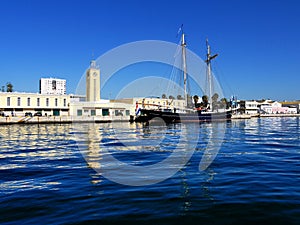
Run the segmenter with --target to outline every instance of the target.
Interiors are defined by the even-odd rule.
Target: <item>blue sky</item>
[[[167,1],[161,0],[141,1],[92,1],[88,0],[56,1],[28,1],[0,0],[0,86],[4,85],[8,82],[13,83],[15,91],[38,92],[39,78],[44,77],[55,77],[67,79],[67,93],[74,93],[78,82],[88,66],[93,55],[97,57],[114,48],[125,43],[142,40],[160,40],[178,43],[176,35],[178,28],[182,23],[187,36],[188,48],[203,58],[205,57],[205,38],[209,38],[213,51],[220,54],[215,63],[217,75],[226,95],[236,94],[240,99],[254,99],[269,98],[277,100],[291,100],[300,99],[299,85],[300,81],[300,15],[300,2],[296,0],[255,0]],[[103,93],[104,97],[109,93]]]

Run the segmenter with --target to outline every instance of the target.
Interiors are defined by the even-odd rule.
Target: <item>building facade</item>
[[[41,78],[40,81],[40,94],[45,94],[45,95],[49,94],[56,95],[66,95],[66,81],[65,79],[49,78]]]
[[[75,117],[85,117],[104,118],[125,119],[129,120],[130,116],[135,114],[134,107],[134,105],[125,103],[112,102],[109,100],[101,100],[97,102],[87,102],[71,101],[70,106],[70,115],[74,116]]]
[[[46,94],[30,93],[8,92],[0,92],[0,111],[6,115],[19,116],[25,116],[26,113],[30,113],[33,115],[38,112],[43,115],[52,116],[69,115],[70,95],[54,95]]]
[[[161,109],[159,108],[168,109],[173,109],[175,108],[180,111],[181,109],[185,109],[186,107],[185,100],[161,98],[133,98],[134,103],[135,103],[137,108],[148,109]]]
[[[248,114],[252,115],[259,114],[295,114],[298,112],[296,107],[288,107],[279,102],[270,100],[259,100],[257,101],[254,100],[250,101],[245,101],[245,113]]]
[[[259,113],[258,109],[259,111],[258,105],[260,104],[256,101],[255,100],[251,101],[245,101],[245,114],[249,114],[252,115],[257,114]]]
[[[298,112],[296,113],[300,113],[300,101],[284,101],[286,102],[281,102],[282,106],[292,108]]]

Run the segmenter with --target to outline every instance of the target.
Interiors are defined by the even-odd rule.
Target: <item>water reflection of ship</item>
[[[184,78],[183,77],[184,92],[185,108],[178,109],[174,108],[173,110],[167,107],[159,107],[159,109],[148,109],[144,108],[140,109],[140,115],[137,116],[135,120],[137,122],[148,122],[155,118],[159,118],[163,119],[166,123],[179,122],[199,122],[203,121],[206,122],[231,120],[232,110],[228,108],[228,103],[223,101],[226,98],[219,102],[217,101],[219,96],[217,93],[212,94],[212,84],[211,61],[219,55],[217,54],[211,56],[210,46],[206,40],[207,48],[207,56],[205,62],[207,66],[208,93],[202,97],[203,101],[204,102],[198,103],[199,98],[197,95],[193,97],[194,101],[194,108],[192,103],[191,105],[192,100],[187,91],[187,83],[188,75],[187,77],[186,54],[186,48],[185,35],[182,31],[181,40],[183,74]]]
[[[211,189],[212,183],[216,174],[212,168],[210,168],[197,175],[201,177],[201,181],[199,184],[195,183],[191,186],[191,184],[189,184],[189,177],[192,177],[192,175],[184,169],[179,172],[181,172],[179,176],[181,180],[179,185],[181,185],[181,190],[180,199],[182,200],[181,205],[181,215],[184,216],[188,215],[196,209],[200,208],[198,207],[203,207],[203,201],[207,201],[210,203],[209,204],[215,200],[212,194]],[[193,197],[194,198],[191,198],[192,194],[194,196],[191,192],[193,192],[194,191],[200,191],[200,193],[197,198]]]

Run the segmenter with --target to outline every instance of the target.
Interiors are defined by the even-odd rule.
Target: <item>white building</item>
[[[254,101],[245,101],[245,113],[251,115],[257,114],[259,111],[257,110],[259,110],[258,106],[259,104],[258,102],[253,100]]]
[[[112,102],[109,100],[102,100],[95,102],[90,102],[84,101],[86,102],[74,101],[72,100],[70,104],[70,115],[77,117],[85,117],[106,118],[110,118],[111,120],[115,120],[120,119],[129,120],[130,116],[130,115],[134,115],[135,111],[134,110],[134,106],[133,104],[129,104],[116,102]]]
[[[49,78],[41,78],[40,81],[40,94],[60,95],[65,95],[66,93],[66,81],[65,79]]]
[[[297,108],[287,107],[282,106],[282,104],[276,101],[269,101],[268,104],[262,104],[260,108],[261,108],[261,112],[269,114],[296,114],[297,112]]]
[[[55,95],[32,93],[8,92],[0,92],[0,111],[5,113],[6,115],[23,116],[27,113],[32,113],[32,115],[38,112],[42,113],[43,117],[45,115],[51,116],[50,115],[56,116],[65,115],[69,115],[69,106],[71,95]]]
[[[289,107],[284,107],[280,102],[269,100],[263,100],[257,101],[254,100],[250,101],[245,101],[245,113],[248,114],[252,115],[260,113],[263,114],[293,114],[297,113],[297,108]]]
[[[70,115],[76,117],[77,119],[80,117],[90,119],[90,118],[112,120],[129,120],[130,115],[134,115],[135,111],[135,105],[131,103],[118,102],[106,100],[100,98],[100,70],[95,61],[91,60],[90,66],[86,72],[86,97],[84,102],[83,100],[83,96],[79,97],[72,98],[70,104]]]

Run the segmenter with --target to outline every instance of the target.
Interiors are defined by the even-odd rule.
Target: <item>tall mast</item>
[[[185,35],[183,31],[182,32],[182,36],[181,40],[182,52],[183,68],[184,76],[184,94],[185,106],[187,106],[187,77],[186,60],[186,48]]]
[[[208,41],[208,39],[206,39],[207,51],[207,59],[205,61],[207,65],[207,76],[209,88],[208,94],[209,94],[208,98],[210,102],[210,109],[212,109],[212,86],[211,69],[211,60],[217,57],[219,55],[217,54],[216,54],[212,56],[211,57],[210,47]]]

